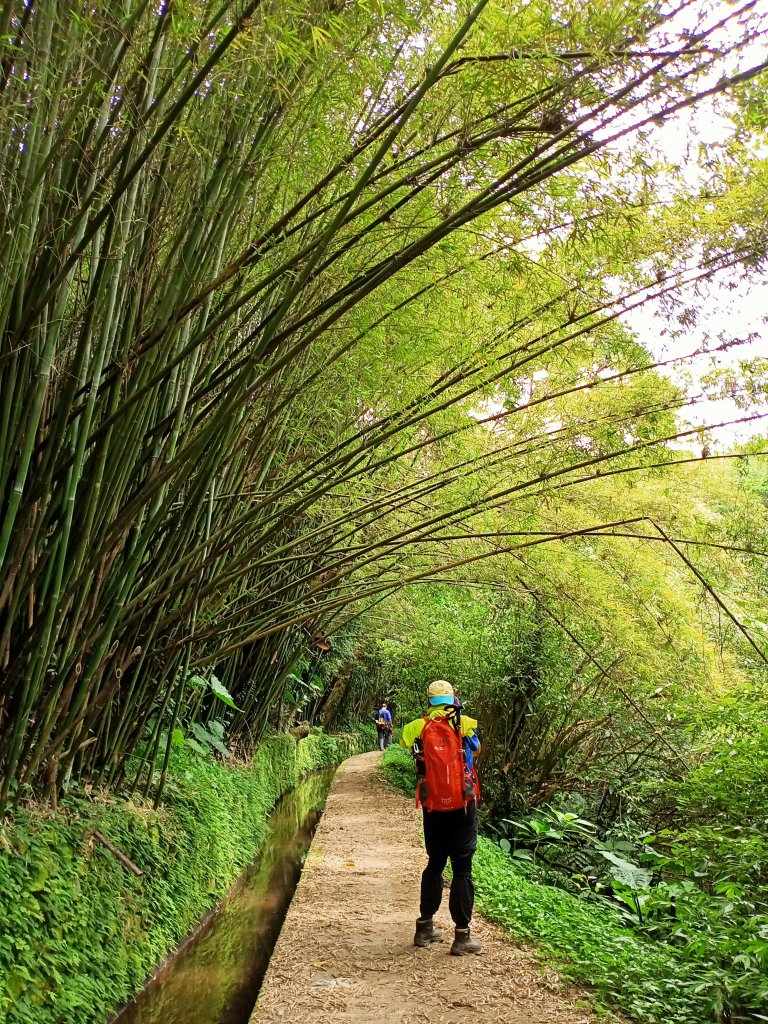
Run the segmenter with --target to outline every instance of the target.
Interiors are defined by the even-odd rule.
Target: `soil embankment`
[[[507,942],[500,931],[477,917],[472,929],[485,947],[480,957],[449,957],[451,927],[446,898],[437,919],[448,941],[420,950],[411,945],[417,912],[419,879],[424,864],[419,815],[409,800],[387,788],[376,776],[377,753],[366,753],[347,760],[337,774],[303,874],[278,941],[250,1024],[462,1024],[479,1019],[485,1024],[588,1024],[591,1018],[569,1004],[553,987],[531,955]]]

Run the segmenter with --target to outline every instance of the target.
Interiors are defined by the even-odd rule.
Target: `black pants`
[[[421,880],[420,918],[432,918],[441,904],[443,881],[443,871],[450,857],[453,873],[449,898],[449,910],[456,928],[467,928],[470,924],[474,901],[474,889],[472,877],[472,860],[477,846],[477,815],[475,803],[470,803],[467,808],[453,811],[423,811],[425,844],[429,860]]]
[[[391,734],[388,728],[378,727],[377,726],[379,750],[383,750],[389,746],[391,741]]]

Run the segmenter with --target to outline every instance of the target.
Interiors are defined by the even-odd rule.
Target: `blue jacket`
[[[473,759],[474,755],[478,750],[480,745],[479,738],[476,734],[462,737],[462,744],[465,762],[470,771],[473,767]]]
[[[382,717],[385,721],[387,726],[391,725],[392,718],[391,714],[388,709],[382,708],[377,712],[376,717],[377,723]]]

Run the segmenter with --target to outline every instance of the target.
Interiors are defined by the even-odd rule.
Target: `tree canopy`
[[[403,587],[445,577],[472,584],[473,573],[534,609],[606,670],[599,645],[621,645],[625,676],[653,681],[680,664],[680,681],[725,678],[739,658],[763,659],[760,632],[729,598],[758,607],[765,527],[760,506],[736,487],[726,450],[698,467],[707,439],[675,417],[698,398],[674,384],[625,321],[627,313],[646,303],[662,304],[682,339],[711,278],[759,274],[765,252],[764,14],[755,3],[556,2],[455,4],[226,1],[163,4],[11,3],[3,5],[1,116],[9,127],[3,152],[2,411],[0,576],[0,748],[5,802],[44,786],[51,796],[72,774],[161,789],[170,749],[192,723],[224,717],[245,748],[281,716],[287,678]],[[691,111],[722,119],[729,126],[718,148],[690,146],[682,163],[666,153],[659,134]],[[755,360],[705,383],[739,401],[746,418],[764,395],[765,367]],[[727,654],[699,620],[702,602],[730,624]],[[712,352],[739,346],[726,331],[705,343]],[[749,450],[752,468],[766,446],[758,439]]]

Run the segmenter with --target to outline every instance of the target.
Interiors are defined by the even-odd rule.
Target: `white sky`
[[[739,366],[740,361],[761,357],[768,358],[768,280],[762,276],[750,282],[736,283],[733,279],[724,277],[722,281],[712,281],[699,305],[699,323],[677,338],[660,332],[669,326],[665,316],[659,312],[657,304],[650,304],[628,314],[626,321],[635,331],[640,342],[658,359],[683,356],[701,347],[708,336],[711,346],[718,336],[746,338],[751,333],[757,333],[757,339],[728,351],[703,355],[680,366],[662,370],[694,396],[701,391],[700,378],[713,370]],[[685,410],[680,419],[693,425],[710,425],[759,413],[768,413],[768,395],[759,404],[745,411],[728,399],[710,400]],[[744,441],[757,434],[768,434],[768,417],[763,420],[718,429],[713,437],[722,447],[734,442]],[[737,285],[732,291],[728,286],[729,282]]]

